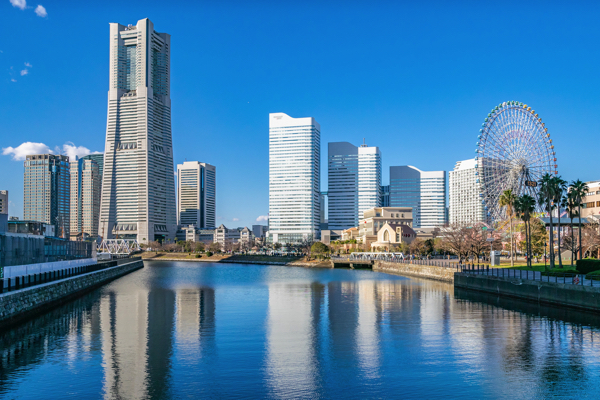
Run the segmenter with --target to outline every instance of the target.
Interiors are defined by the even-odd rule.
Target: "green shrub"
[[[197,254],[196,253],[195,258],[200,258],[203,256],[201,254]]]
[[[600,270],[600,260],[596,259],[586,258],[587,259],[577,260],[577,269],[580,273],[585,274],[587,274],[591,272]]]
[[[580,273],[576,270],[572,269],[564,269],[556,268],[548,271],[543,271],[542,270],[541,275],[545,276],[572,277]]]
[[[210,257],[214,254],[210,251],[207,251],[206,253],[207,257]]]

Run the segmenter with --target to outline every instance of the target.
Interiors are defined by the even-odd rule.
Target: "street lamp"
[[[546,264],[547,262],[546,249],[547,243],[545,240],[544,249],[544,255],[545,269],[547,268]]]

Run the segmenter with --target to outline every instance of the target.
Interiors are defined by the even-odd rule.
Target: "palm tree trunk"
[[[513,239],[514,241],[513,233],[513,229],[512,216],[510,216],[510,224],[511,242],[511,267],[514,267],[514,254]]]
[[[530,221],[527,221],[526,225],[526,229],[528,229],[528,243],[527,241],[528,247],[528,254],[530,255],[529,266],[532,267],[532,261],[531,257],[532,251],[532,247],[531,238],[532,240],[531,233],[531,228]]]
[[[579,204],[578,209],[578,214],[579,221],[578,225],[579,235],[579,259],[582,259],[582,252],[581,233],[581,207]]]
[[[526,239],[525,237],[526,244],[526,248],[525,250],[527,254],[529,251],[529,238],[527,226],[527,221],[524,221],[525,233]],[[526,266],[529,267],[529,262],[527,258],[526,259]]]
[[[560,211],[560,207],[558,207],[558,226],[557,224],[558,230],[558,249],[559,263],[559,267],[562,268],[563,268],[562,262],[561,247],[561,228]]]
[[[571,267],[573,267],[573,262],[575,250],[574,236],[573,221],[573,217],[571,217],[571,227],[570,225],[571,233],[571,237],[572,241],[571,245],[572,249],[571,254]]]
[[[554,267],[554,249],[553,242],[554,244],[553,226],[552,213],[552,209],[549,202],[548,207],[549,212],[550,228],[550,241],[549,239],[550,245],[550,250],[549,248],[550,256],[550,268],[553,269]]]

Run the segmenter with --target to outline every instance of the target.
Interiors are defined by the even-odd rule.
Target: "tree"
[[[313,243],[310,250],[311,250],[311,253],[320,254],[324,254],[329,253],[330,250],[328,246],[321,242],[316,242],[314,243]]]
[[[586,256],[591,257],[594,251],[600,250],[600,237],[599,226],[597,222],[592,222],[588,220],[588,223],[583,228],[582,233],[583,255]]]
[[[511,258],[511,267],[514,267],[514,257],[513,244],[514,240],[513,231],[513,226],[514,204],[517,197],[514,193],[512,189],[508,189],[503,192],[499,198],[499,205],[504,208],[509,219],[510,225],[510,236]]]
[[[578,211],[579,204],[576,202],[576,198],[575,193],[570,189],[566,197],[566,202],[565,207],[567,211],[569,217],[571,221],[570,227],[571,233],[570,249],[571,251],[571,267],[573,267],[574,255],[576,252],[576,244],[574,239],[573,218],[579,216]]]
[[[539,255],[543,254],[547,237],[547,232],[545,227],[543,223],[540,219],[536,218],[531,218],[528,224],[521,224],[521,230],[523,233],[528,225],[528,237],[529,243],[521,242],[521,245],[524,250],[526,250],[528,245],[530,255]]]
[[[466,254],[467,256],[469,250],[467,240],[468,235],[467,228],[461,224],[453,224],[446,227],[442,228],[440,233],[442,240],[442,246],[445,250],[458,256],[461,261]]]
[[[531,245],[531,228],[530,223],[531,217],[535,209],[535,200],[531,195],[525,194],[518,197],[515,201],[514,205],[516,213],[524,223],[524,228],[526,240],[526,252],[527,256],[526,258],[527,266],[531,267],[532,248]]]
[[[578,231],[579,229],[579,259],[582,259],[582,244],[581,240],[582,236],[581,213],[581,208],[583,200],[589,190],[588,185],[580,180],[571,182],[569,189],[573,196],[574,201],[577,205],[579,218]]]
[[[409,244],[410,253],[413,254],[423,255],[426,249],[425,241],[423,239],[417,238],[416,238]]]
[[[205,248],[205,247],[204,243],[200,242],[195,242],[194,247],[194,252],[204,252]]]
[[[221,246],[218,242],[214,242],[209,245],[208,250],[213,253],[217,253],[221,251]]]
[[[555,195],[555,187],[553,179],[550,174],[546,173],[539,181],[540,188],[538,194],[538,204],[542,207],[544,211],[548,213],[550,221],[550,268],[554,268],[554,237],[552,213],[554,206],[553,202]]]
[[[557,176],[552,178],[553,183],[554,187],[554,195],[553,202],[558,209],[558,220],[557,224],[558,234],[558,245],[559,267],[561,268],[563,267],[562,263],[561,244],[561,208],[560,208],[563,203],[565,193],[567,189],[567,182],[560,177],[561,176]]]
[[[162,250],[162,245],[157,241],[152,241],[148,243],[148,248],[153,249],[151,250],[157,252]]]

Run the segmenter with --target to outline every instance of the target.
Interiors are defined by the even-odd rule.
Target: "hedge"
[[[587,274],[591,272],[600,270],[600,260],[596,259],[586,258],[587,259],[577,260],[577,269],[580,273],[585,274]]]

